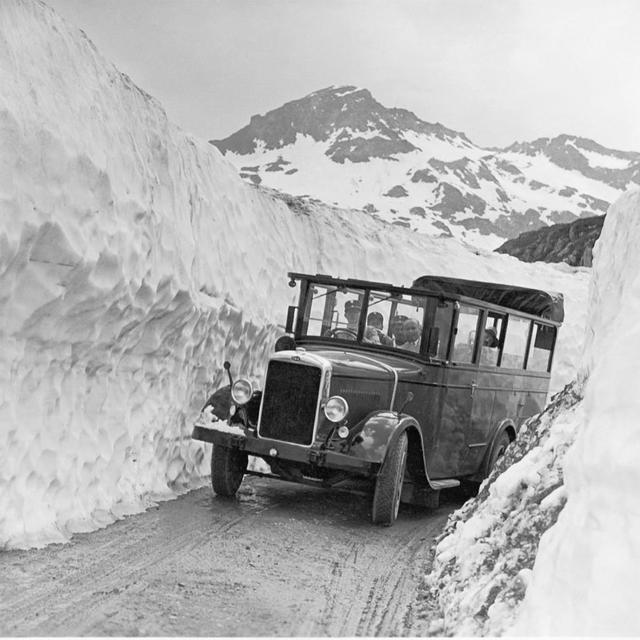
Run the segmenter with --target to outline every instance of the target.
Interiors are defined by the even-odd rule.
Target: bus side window
[[[486,322],[483,333],[480,356],[480,364],[492,366],[497,366],[500,349],[500,340],[505,319],[505,316],[492,312],[488,312]]]
[[[468,363],[472,362],[479,317],[479,309],[472,307],[461,305],[460,307],[456,329],[452,360],[457,362]]]
[[[434,325],[434,333],[437,332],[438,340],[436,347],[435,340],[433,346],[434,348],[433,353],[439,360],[446,360],[447,356],[447,351],[452,322],[453,312],[453,303],[450,301],[439,301],[435,310]]]
[[[556,327],[535,323],[530,348],[527,366],[527,370],[540,371],[546,372],[549,368],[551,356],[555,340]]]
[[[501,363],[501,367],[516,369],[522,369],[524,364],[527,340],[531,321],[511,315],[509,315],[503,352]]]

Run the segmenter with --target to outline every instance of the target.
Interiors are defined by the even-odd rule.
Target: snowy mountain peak
[[[640,185],[640,153],[636,152],[622,151],[605,147],[590,139],[573,135],[561,134],[552,138],[543,137],[530,142],[517,142],[503,150],[533,157],[540,155],[545,156],[556,165],[570,171],[579,171],[587,177],[595,179],[621,190],[625,189],[629,181]]]
[[[419,149],[409,138],[408,133],[429,135],[444,140],[452,140],[463,136],[438,124],[432,124],[422,121],[413,113],[404,109],[388,108],[377,101],[367,89],[348,85],[337,87],[333,86],[316,91],[300,99],[289,102],[263,115],[254,115],[247,126],[225,139],[210,141],[224,153],[231,152],[244,155],[254,153],[258,147],[268,150],[280,149],[296,142],[297,136],[308,136],[316,142],[327,142],[326,155],[335,162],[344,163],[346,159],[355,162],[364,162],[374,158],[389,158],[395,154],[408,153]]]
[[[223,140],[210,141],[235,165],[243,179],[297,196],[308,195],[333,204],[363,210],[390,223],[433,235],[451,236],[486,249],[493,249],[523,232],[605,213],[610,203],[629,187],[640,184],[640,153],[609,149],[585,137],[565,134],[516,143],[505,148],[483,148],[472,143],[464,133],[422,120],[409,110],[384,106],[365,88],[349,85],[327,87],[261,115],[253,116],[248,125]]]

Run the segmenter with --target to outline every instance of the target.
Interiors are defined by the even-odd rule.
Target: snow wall
[[[590,286],[585,354],[580,374],[584,380],[583,418],[576,440],[566,457],[564,467],[567,502],[556,524],[542,537],[531,581],[518,622],[512,632],[525,635],[573,635],[640,636],[640,593],[637,588],[640,571],[640,502],[637,488],[640,484],[640,405],[638,369],[640,347],[640,191],[624,194],[610,209],[599,240],[595,246],[593,276]]]
[[[421,615],[430,621],[430,634],[475,636],[520,635],[608,635],[640,635],[640,596],[635,586],[640,568],[640,508],[636,488],[640,478],[640,408],[636,355],[640,354],[640,267],[640,191],[624,194],[609,210],[600,239],[596,242],[589,298],[585,347],[577,379],[554,398],[544,412],[526,423],[477,496],[452,515],[433,552],[433,564],[425,582],[426,600],[431,605]]]
[[[90,40],[38,0],[2,0],[0,14],[0,548],[37,546],[67,539],[72,533],[94,529],[193,486],[208,472],[207,448],[190,440],[191,425],[209,390],[222,383],[221,362],[229,358],[235,371],[259,378],[295,291],[287,286],[286,271],[321,272],[403,284],[426,272],[560,290],[566,298],[566,319],[560,337],[552,386],[556,390],[573,377],[583,334],[587,270],[558,265],[524,264],[511,257],[473,250],[450,239],[434,239],[378,222],[362,212],[340,210],[317,204],[289,208],[282,200],[245,184],[214,147],[188,135],[169,122],[160,104],[102,58]]]

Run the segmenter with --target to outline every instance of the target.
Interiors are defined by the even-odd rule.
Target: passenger
[[[480,355],[480,363],[483,364],[495,366],[497,364],[498,354],[497,348],[499,345],[496,329],[493,327],[488,327],[484,329],[482,349]]]
[[[384,319],[381,313],[375,311],[368,314],[367,321],[367,325],[374,327],[381,331],[383,330],[384,324]]]
[[[483,347],[495,348],[498,347],[499,343],[496,330],[494,327],[487,327],[484,331],[483,343]]]
[[[381,335],[378,329],[372,326],[366,325],[363,340],[364,343],[375,344],[381,344]]]
[[[396,315],[391,318],[390,323],[390,330],[394,340],[394,346],[399,347],[403,345],[406,341],[404,330],[404,324],[408,317],[404,315]]]
[[[413,319],[407,319],[404,323],[403,327],[405,338],[405,342],[402,346],[403,349],[415,352],[419,352],[420,348],[420,341],[422,330],[419,322]]]
[[[365,331],[365,341],[388,346],[393,346],[393,339],[384,333],[384,319],[382,314],[374,311],[368,314],[367,321],[367,327]],[[375,339],[367,339],[367,335],[374,336],[375,334]]]

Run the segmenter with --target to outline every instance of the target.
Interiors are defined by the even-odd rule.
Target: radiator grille
[[[263,397],[262,412],[259,430],[259,436],[305,445],[312,445],[317,403],[322,373],[320,368],[306,365],[277,361],[271,361],[268,367]]]

